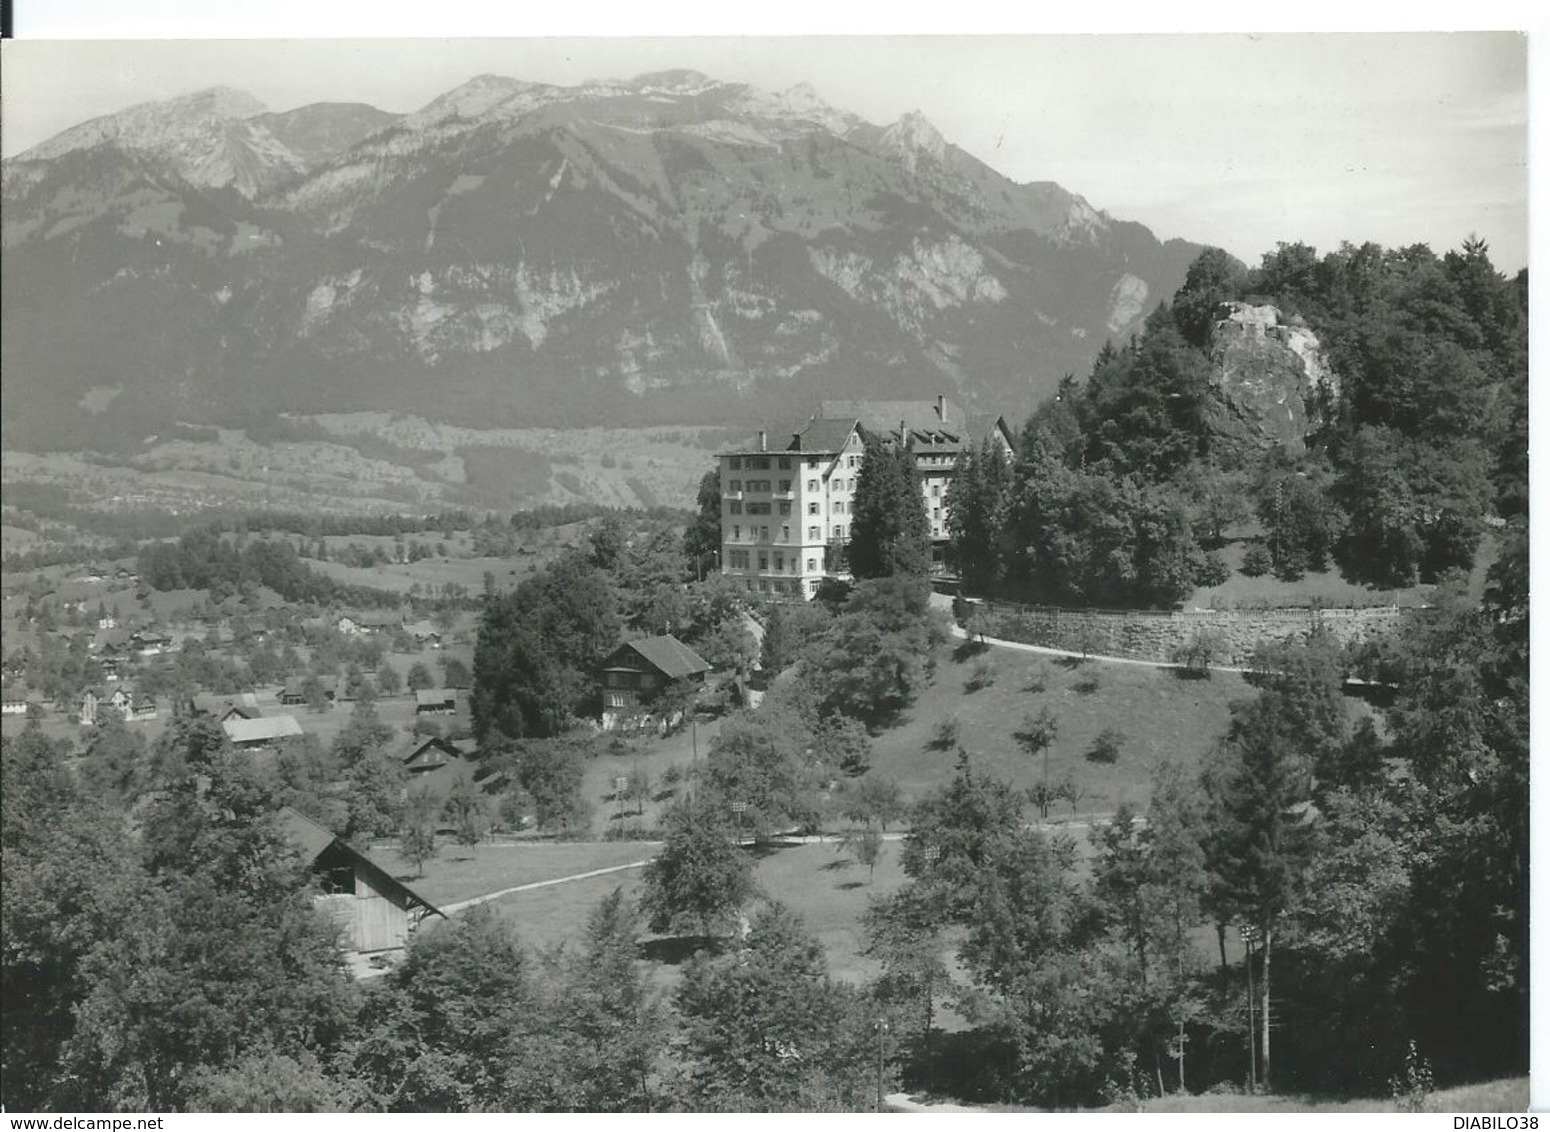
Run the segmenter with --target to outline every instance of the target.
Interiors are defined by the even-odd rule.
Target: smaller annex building
[[[280,812],[281,827],[301,854],[310,874],[318,879],[321,890],[315,904],[329,914],[341,928],[341,945],[348,954],[361,955],[402,949],[425,918],[432,916],[446,918],[443,912],[316,821],[289,807]]]
[[[626,727],[641,727],[668,722],[656,718],[655,701],[674,685],[701,684],[712,666],[690,648],[670,634],[644,638],[622,644],[604,661],[601,674],[603,705],[601,719],[603,730],[615,730]]]

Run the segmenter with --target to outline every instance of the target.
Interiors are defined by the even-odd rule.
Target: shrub
[[[951,750],[957,747],[960,735],[960,723],[956,715],[950,715],[939,721],[934,730],[929,745],[933,750],[944,751]]]
[[[990,660],[982,658],[975,665],[971,673],[970,679],[965,683],[965,690],[972,693],[992,685],[996,677],[995,667]]]
[[[1240,572],[1247,577],[1259,577],[1269,572],[1272,565],[1270,553],[1263,543],[1255,543],[1246,550],[1240,568]]]
[[[1088,761],[1103,764],[1114,764],[1118,759],[1121,745],[1125,740],[1123,733],[1114,728],[1107,728],[1097,736],[1085,755]]]

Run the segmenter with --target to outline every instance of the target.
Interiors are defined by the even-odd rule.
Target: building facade
[[[843,548],[849,542],[856,487],[868,439],[875,438],[913,451],[932,543],[933,570],[946,571],[943,555],[948,540],[946,495],[959,456],[987,437],[1008,457],[1012,454],[1012,434],[1002,417],[972,419],[945,396],[923,401],[824,401],[806,424],[771,443],[772,434],[764,429],[751,445],[717,455],[722,492],[720,573],[739,581],[748,592],[787,598],[811,598],[825,577],[845,576]]]

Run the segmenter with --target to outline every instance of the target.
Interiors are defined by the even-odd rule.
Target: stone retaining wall
[[[975,604],[971,630],[984,635],[1057,649],[1150,661],[1173,662],[1183,648],[1204,634],[1214,639],[1210,664],[1244,667],[1262,643],[1309,635],[1319,625],[1343,644],[1364,639],[1398,623],[1417,610],[1399,607],[1151,612],[1084,611],[987,602]]]

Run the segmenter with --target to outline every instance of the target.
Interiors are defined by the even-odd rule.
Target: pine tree
[[[899,575],[926,577],[930,570],[929,524],[912,452],[907,446],[892,446],[877,438],[870,438],[857,482],[849,554],[851,571],[857,579],[889,577]]]
[[[947,524],[950,539],[947,551],[949,564],[959,571],[966,589],[976,593],[988,593],[1001,581],[1002,557],[1012,477],[1011,467],[999,448],[988,439],[976,450],[967,450],[962,454],[946,494]]]
[[[1256,946],[1260,957],[1260,1055],[1264,1084],[1271,1076],[1271,961],[1275,929],[1297,891],[1308,855],[1312,761],[1286,733],[1286,718],[1271,695],[1238,705],[1217,759],[1203,777],[1211,812],[1205,846],[1219,917],[1228,914],[1251,933],[1251,951],[1246,961],[1252,964]]]

